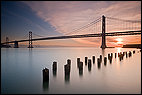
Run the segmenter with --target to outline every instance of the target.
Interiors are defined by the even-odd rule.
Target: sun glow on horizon
[[[123,42],[123,39],[122,38],[117,38],[116,40],[118,45],[119,44],[123,44],[122,40]]]
[[[122,38],[118,38],[116,39],[117,43],[116,41],[117,46],[115,47],[122,47],[123,45],[123,39]]]

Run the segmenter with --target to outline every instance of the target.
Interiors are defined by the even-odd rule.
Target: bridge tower
[[[107,47],[106,45],[105,32],[105,16],[103,14],[102,19],[102,43],[101,48],[104,49]]]
[[[18,41],[14,41],[14,48],[19,48],[18,43]]]
[[[9,43],[8,44],[7,42],[9,42],[9,38],[7,36],[6,38],[6,44],[8,47]]]
[[[29,47],[27,48],[33,48],[32,43],[32,33],[33,32],[29,31]]]
[[[6,48],[9,48],[10,46],[8,42],[9,42],[9,38],[7,36],[6,38]]]

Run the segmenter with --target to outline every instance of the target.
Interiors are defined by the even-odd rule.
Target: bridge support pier
[[[30,30],[29,35],[29,47],[27,48],[33,48],[32,43],[32,32]]]
[[[14,48],[19,48],[18,43],[18,41],[15,41],[14,44]]]
[[[104,49],[107,47],[106,45],[105,32],[105,16],[103,14],[102,19],[102,43],[101,48]]]

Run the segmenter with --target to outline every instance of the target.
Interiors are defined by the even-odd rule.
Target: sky
[[[128,20],[136,20],[141,21],[141,1],[1,1],[1,42],[5,42],[7,36],[11,42],[11,40],[17,40],[28,39],[28,32],[31,31],[33,32],[33,38],[44,37],[59,36],[66,35],[79,28],[103,16],[117,18]],[[54,40],[38,41],[32,43],[35,45],[58,46],[87,46],[100,47],[101,45],[101,40],[100,36],[95,38],[88,38],[66,39]],[[140,35],[137,35],[133,36],[124,36],[110,37],[106,37],[106,40],[107,46],[113,46],[118,47],[123,45],[124,44],[140,44],[141,42],[141,37]],[[101,33],[101,22],[99,22],[99,23],[84,30],[80,31],[79,31],[79,34],[96,33]],[[117,28],[119,22],[112,22],[109,26],[109,23],[105,32],[121,31]],[[28,46],[28,42],[23,42],[19,44],[27,44]],[[141,24],[137,24],[140,28],[141,30]],[[72,32],[74,33],[72,34],[77,34],[78,32]],[[111,24],[113,23],[113,29],[111,25]],[[107,21],[110,23],[112,21]]]

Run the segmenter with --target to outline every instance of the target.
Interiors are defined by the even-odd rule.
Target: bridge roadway
[[[102,33],[97,33],[99,34],[89,34],[77,35],[63,36],[50,37],[42,38],[38,38],[32,39],[32,41],[45,40],[59,39],[63,39],[74,38],[79,38],[92,37],[102,37]],[[105,33],[105,36],[116,36],[129,35],[137,35],[141,34],[141,30],[137,30],[139,31],[132,31],[118,32]],[[29,39],[25,40],[20,40],[16,42],[22,42],[29,41]],[[13,43],[16,41],[11,41],[9,42],[2,43],[0,44]]]

